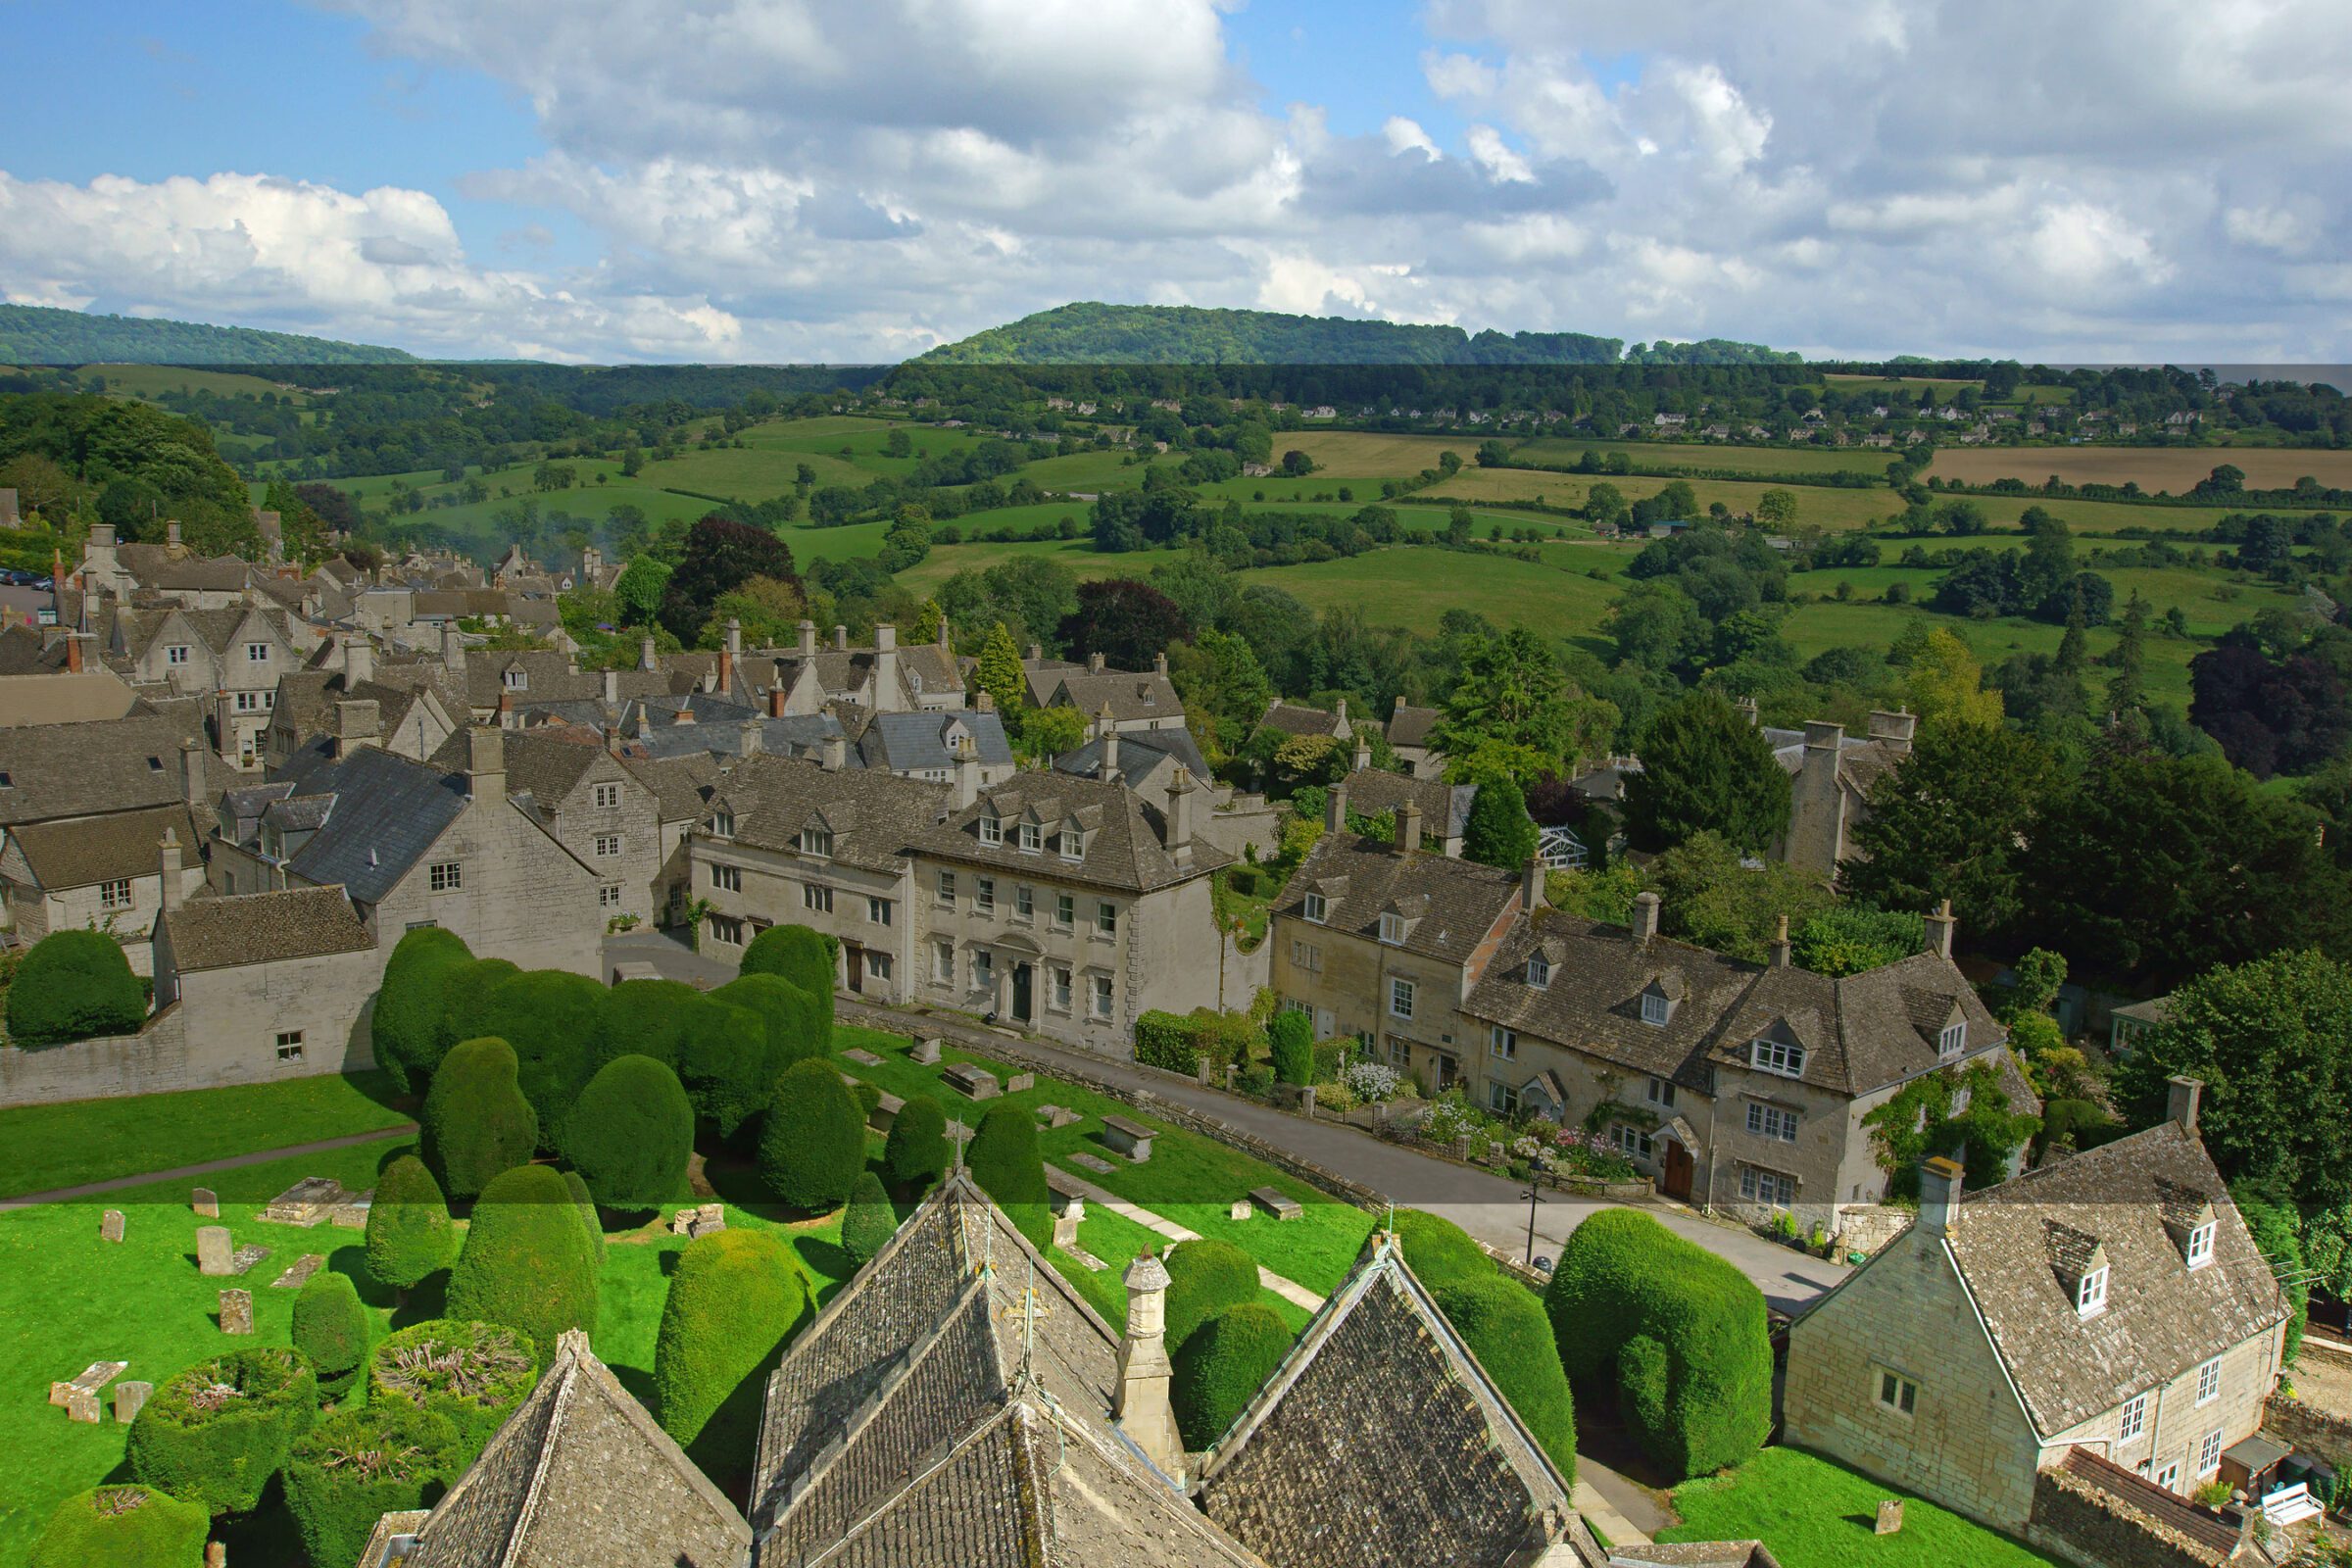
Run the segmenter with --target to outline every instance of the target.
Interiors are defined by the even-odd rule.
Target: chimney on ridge
[[[649,632],[641,638],[639,667],[640,671],[654,671],[659,669],[660,663],[656,638]]]
[[[1420,848],[1422,812],[1417,802],[1408,798],[1397,809],[1396,815],[1396,845],[1401,852],[1410,853]]]
[[[1334,834],[1347,830],[1347,784],[1344,778],[1328,787],[1325,819],[1325,832]]]
[[[495,726],[475,725],[467,731],[468,749],[466,769],[469,793],[477,805],[495,804],[506,798],[506,771],[504,758],[503,731]]]
[[[969,736],[959,737],[955,769],[956,802],[957,810],[967,808],[976,802],[979,783],[979,767],[974,743]]]
[[[1660,924],[1661,898],[1655,892],[1644,891],[1636,896],[1632,914],[1632,935],[1639,944],[1647,945],[1658,936]]]
[[[769,689],[767,709],[769,717],[778,718],[786,716],[785,710],[788,693],[783,686],[779,685]]]
[[[873,709],[879,712],[900,710],[899,656],[895,625],[878,623],[874,632],[876,653],[874,674]]]
[[[1175,1424],[1170,1396],[1172,1367],[1165,1344],[1165,1298],[1172,1280],[1163,1262],[1148,1252],[1135,1258],[1122,1277],[1128,1292],[1128,1317],[1118,1352],[1113,1414],[1121,1430],[1161,1473],[1172,1481],[1181,1479],[1185,1449]]]
[[[334,756],[341,759],[364,747],[377,743],[380,738],[380,719],[379,705],[376,701],[344,698],[336,702],[334,716]]]
[[[846,652],[848,648],[848,638],[846,625],[838,623],[832,629],[832,645],[835,652]]]
[[[1907,755],[1912,749],[1918,717],[1901,709],[1893,712],[1875,710],[1869,714],[1869,736],[1872,741],[1883,743],[1889,751]]]
[[[1928,951],[1949,959],[1952,955],[1956,920],[1952,913],[1950,900],[1945,898],[1935,912],[1927,916],[1924,920]]]
[[[813,621],[804,617],[798,624],[798,635],[797,648],[799,657],[805,660],[812,657],[816,649],[815,639],[816,633]]]
[[[1964,1172],[1959,1163],[1945,1156],[1934,1156],[1925,1161],[1921,1170],[1919,1223],[1925,1235],[1947,1238],[1957,1227],[1963,1196]]]
[[[2176,1075],[2168,1079],[2168,1119],[2176,1123],[2192,1136],[2197,1134],[2203,1082],[2192,1077]]]
[[[1521,888],[1521,906],[1523,910],[1531,913],[1547,905],[1546,873],[1548,869],[1539,856],[1530,856],[1522,869]]]
[[[1167,788],[1166,848],[1179,864],[1189,863],[1192,858],[1192,798],[1197,789],[1188,769],[1179,762],[1174,770]]]
[[[1779,917],[1775,936],[1771,945],[1772,966],[1782,968],[1790,967],[1792,960],[1792,944],[1789,933],[1788,916],[1784,912]]]
[[[173,826],[167,825],[160,846],[161,906],[166,914],[178,910],[182,901],[182,851]]]

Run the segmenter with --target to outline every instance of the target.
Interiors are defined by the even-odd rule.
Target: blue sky
[[[1433,0],[1412,4],[1192,0],[314,0],[0,1],[15,70],[0,106],[0,295],[13,301],[246,322],[447,352],[598,360],[889,359],[1074,297],[1223,305],[1622,336],[1734,336],[1815,352],[2008,354],[2065,360],[2352,358],[2352,240],[2340,175],[2352,139],[2337,101],[2352,43],[2328,0],[2231,9],[2194,0],[1788,0],[1767,9],[1721,0]]]

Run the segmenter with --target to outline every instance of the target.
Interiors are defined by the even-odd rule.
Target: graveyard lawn
[[[1659,1533],[1656,1539],[1668,1543],[1760,1539],[1785,1568],[1942,1568],[1959,1563],[1974,1568],[2054,1568],[2052,1560],[1962,1517],[1804,1451],[1771,1446],[1730,1475],[1688,1481],[1673,1493],[1673,1506],[1684,1523]],[[1905,1499],[1905,1519],[1900,1533],[1881,1538],[1874,1532],[1878,1503],[1888,1496]]]

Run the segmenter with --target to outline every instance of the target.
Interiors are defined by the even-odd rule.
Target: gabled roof
[[[1349,811],[1368,816],[1398,809],[1408,800],[1421,808],[1424,834],[1446,838],[1462,837],[1477,794],[1476,786],[1449,784],[1441,779],[1417,779],[1380,768],[1368,767],[1351,771],[1345,776]]]
[[[956,710],[871,713],[858,742],[858,755],[865,765],[905,772],[953,768],[958,760],[949,744],[950,736],[968,735],[974,745],[976,760],[984,765],[1010,766],[1014,760],[1000,713]]]
[[[558,808],[608,756],[597,733],[571,728],[507,732],[501,742],[510,795],[528,794],[542,810]],[[430,765],[446,773],[463,773],[466,765],[470,741],[466,729],[458,729],[429,759]]]
[[[895,870],[910,844],[927,831],[953,801],[949,786],[871,769],[825,770],[818,762],[763,754],[746,759],[716,784],[710,804],[727,806],[734,817],[734,839],[756,848],[792,850],[796,837],[817,807],[845,809],[855,818],[855,829],[837,834],[830,854],[835,860],[871,869]]]
[[[0,828],[62,817],[80,817],[164,805],[182,798],[181,742],[203,739],[201,728],[163,717],[136,714],[114,720],[0,728]]]
[[[367,951],[376,945],[341,887],[327,886],[291,888],[238,896],[199,896],[161,917],[175,968],[181,972]]]
[[[1259,726],[1298,736],[1338,735],[1341,722],[1333,712],[1313,708],[1290,704],[1277,696],[1259,720]]]
[[[1428,902],[1402,945],[1405,950],[1450,963],[1465,963],[1519,898],[1519,878],[1514,872],[1421,851],[1411,853],[1350,833],[1325,834],[1292,877],[1272,912],[1303,921],[1302,903],[1309,891],[1321,894],[1327,902],[1323,927],[1370,939],[1379,937],[1379,916],[1416,896]]]
[[[552,1362],[535,1390],[501,1427],[473,1464],[429,1512],[404,1568],[742,1568],[752,1536],[741,1515],[592,1353],[584,1333],[569,1329],[560,1337]]]
[[[175,834],[186,865],[195,866],[205,838],[185,805],[174,804],[91,817],[23,825],[14,829],[13,839],[44,890],[53,893],[96,883],[157,875],[161,866],[160,846],[167,829]]]
[[[335,760],[311,748],[299,753],[272,777],[296,786],[286,805],[316,796],[334,798],[319,829],[288,861],[289,872],[313,884],[342,883],[355,901],[372,906],[387,895],[467,807],[467,778],[365,746]]]
[[[1159,812],[1126,785],[1054,773],[1022,775],[980,793],[973,805],[915,834],[911,845],[924,853],[986,867],[1049,874],[1057,879],[1132,892],[1147,892],[1205,874],[1233,859],[1195,833],[1188,858],[1181,862],[1164,847],[1165,821]],[[1049,848],[1023,853],[1008,826],[1002,844],[982,844],[977,824],[990,813],[1008,825],[1024,819],[1040,822],[1048,839],[1061,825],[1075,818],[1084,833],[1083,859],[1064,859]]]
[[[1213,773],[1187,727],[1121,732],[1118,737],[1120,772],[1131,780],[1151,771],[1161,759],[1172,759],[1204,784],[1213,782]],[[1054,770],[1089,778],[1100,775],[1104,742],[1099,736],[1052,760]]]
[[[1431,732],[1443,716],[1443,710],[1433,707],[1416,707],[1398,701],[1386,727],[1386,737],[1392,747],[1425,747],[1431,744]]]
[[[1062,674],[1046,706],[1062,705],[1073,707],[1092,720],[1107,706],[1114,721],[1123,722],[1183,716],[1183,703],[1169,678],[1156,672],[1135,673],[1079,669]]]

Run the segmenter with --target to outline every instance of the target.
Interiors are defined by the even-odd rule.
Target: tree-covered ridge
[[[46,307],[0,305],[0,362],[24,365],[166,364],[186,366],[361,364],[415,363],[415,357],[401,350],[245,327],[92,314]]]
[[[1480,331],[1474,338],[1460,327],[1196,307],[1129,306],[1083,302],[1058,307],[929,351],[921,361],[948,364],[1146,364],[1447,365],[1796,363],[1797,356],[1717,339],[1689,344],[1636,345],[1629,354],[1620,339],[1586,334]]]

